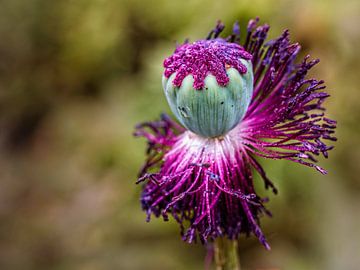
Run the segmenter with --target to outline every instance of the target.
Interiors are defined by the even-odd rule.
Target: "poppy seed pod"
[[[233,68],[226,69],[226,75],[228,78],[228,83],[224,86],[220,85],[214,75],[208,74],[204,80],[204,87],[200,90],[195,90],[194,85],[195,80],[192,75],[187,75],[183,80],[180,87],[175,86],[173,82],[176,77],[176,73],[173,73],[169,78],[163,77],[163,86],[166,97],[172,111],[177,118],[186,128],[199,135],[206,137],[217,137],[225,134],[236,126],[243,117],[249,105],[253,89],[253,78],[251,62],[243,59],[238,60],[245,66],[247,70],[245,74],[241,74],[237,69]]]
[[[174,53],[164,61],[163,87],[168,102],[173,113],[184,126],[191,131],[204,137],[217,137],[225,134],[236,126],[244,116],[251,100],[253,89],[253,70],[251,62],[252,55],[246,51],[241,45],[219,37],[212,39],[201,40],[191,43],[185,43],[177,47]]]

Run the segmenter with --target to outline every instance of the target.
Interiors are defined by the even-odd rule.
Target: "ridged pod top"
[[[191,43],[186,43],[177,47],[173,55],[165,59],[163,64],[165,68],[164,77],[169,78],[173,73],[177,73],[173,81],[173,85],[176,87],[180,87],[185,77],[190,74],[193,76],[194,80],[193,87],[197,90],[203,89],[205,85],[204,81],[207,75],[211,74],[211,75],[215,76],[217,83],[221,86],[227,86],[229,79],[226,70],[231,67],[236,69],[241,74],[245,74],[247,71],[247,67],[243,64],[241,60],[251,60],[252,56],[251,54],[245,51],[243,47],[236,43],[233,43],[221,38],[214,38],[216,39],[201,40]]]

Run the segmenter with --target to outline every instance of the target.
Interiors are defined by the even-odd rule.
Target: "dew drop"
[[[190,118],[185,107],[178,107],[179,111],[182,117],[183,116],[185,118]]]

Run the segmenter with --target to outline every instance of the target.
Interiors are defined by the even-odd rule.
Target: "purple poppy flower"
[[[168,220],[169,214],[179,223],[183,239],[191,243],[199,239],[203,243],[218,237],[237,239],[242,233],[246,235],[254,234],[266,248],[270,249],[259,224],[259,219],[263,214],[272,215],[264,206],[266,199],[259,197],[254,188],[253,173],[258,173],[264,181],[266,189],[270,188],[276,194],[277,190],[258,161],[258,157],[265,158],[290,160],[314,168],[324,175],[325,170],[318,166],[316,156],[322,155],[327,159],[329,150],[334,148],[326,142],[337,140],[333,135],[337,122],[325,117],[325,108],[321,105],[329,95],[323,91],[325,87],[322,80],[305,78],[308,72],[320,60],[310,60],[308,55],[299,63],[295,61],[300,49],[300,44],[289,42],[289,34],[287,30],[277,39],[265,42],[269,28],[268,24],[257,27],[258,19],[249,21],[245,43],[239,44],[239,25],[235,23],[232,36],[224,38],[219,37],[224,27],[220,22],[206,39],[190,43],[186,42],[176,48],[175,53],[164,61],[163,87],[171,109],[182,126],[166,115],[162,115],[159,121],[143,123],[137,126],[135,135],[145,137],[148,142],[147,159],[139,175],[138,183],[145,181],[141,197],[142,207],[147,214],[147,221],[153,215]]]

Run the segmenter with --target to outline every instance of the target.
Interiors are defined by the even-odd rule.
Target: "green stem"
[[[237,240],[230,240],[226,238],[222,238],[220,237],[215,240],[214,245],[214,254],[216,266],[216,270],[240,270],[240,263],[238,253],[238,244]]]

